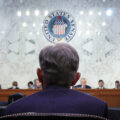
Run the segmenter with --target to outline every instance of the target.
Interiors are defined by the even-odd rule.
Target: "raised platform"
[[[107,101],[108,107],[113,107],[117,108],[118,106],[120,109],[120,89],[106,89],[102,90],[96,89],[74,89],[74,90],[82,92],[87,93],[100,99],[105,101],[106,103]],[[40,90],[25,89],[18,89],[14,90],[8,89],[4,89],[0,90],[0,101],[8,101],[8,97],[10,94],[21,93],[27,95],[27,96],[31,94],[39,91]]]

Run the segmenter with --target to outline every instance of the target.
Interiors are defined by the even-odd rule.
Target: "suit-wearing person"
[[[12,87],[8,88],[9,89],[19,89],[17,81],[15,81],[12,83]]]
[[[104,87],[99,87],[96,89],[107,89]]]
[[[81,85],[80,85],[73,86],[73,89],[91,89],[91,87],[87,85],[83,86]]]
[[[107,105],[105,102],[87,94],[72,90],[68,89],[72,86],[77,82],[80,77],[80,73],[78,72],[77,72],[79,64],[79,58],[78,54],[74,48],[67,44],[63,43],[59,43],[51,46],[48,46],[42,49],[39,56],[40,68],[37,69],[37,74],[43,88],[43,90],[26,97],[9,105],[8,106],[5,111],[5,114],[10,114],[26,112],[50,113],[77,113],[95,115],[106,117],[107,115]]]
[[[90,114],[95,115],[102,116],[106,117],[107,115],[107,107],[106,103],[96,98],[86,94],[76,91],[71,90],[63,87],[55,86],[48,86],[47,88],[42,91],[36,93],[24,98],[23,99],[16,102],[10,105],[9,106],[6,110],[6,114],[10,114],[26,112],[30,112],[47,113],[77,113]]]
[[[81,84],[79,85],[73,86],[73,89],[90,89],[91,87],[87,85],[86,84],[86,79],[85,78],[81,78]]]
[[[98,83],[98,88],[96,89],[105,89],[104,85],[104,81],[103,80],[99,80]]]
[[[33,89],[41,89],[42,87],[41,83],[40,83],[39,79],[35,79],[34,82]]]
[[[30,81],[28,83],[28,89],[34,89],[33,83],[34,82]]]
[[[115,89],[120,89],[120,85],[119,80],[116,80],[115,83]]]
[[[13,86],[9,88],[7,89],[19,89],[19,87],[15,87]]]

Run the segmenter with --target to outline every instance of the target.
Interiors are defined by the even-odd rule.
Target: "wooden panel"
[[[96,97],[100,99],[105,101],[106,103],[107,101],[108,107],[120,107],[120,89],[102,89],[104,90],[97,89],[85,90],[87,89],[81,90],[83,89],[79,90],[81,89],[77,90],[78,91],[87,93],[91,94],[91,95]]]
[[[120,107],[120,89],[106,89],[102,90],[96,89],[73,89],[80,92],[82,92],[87,93],[100,99],[105,101],[106,103],[107,101],[108,106],[111,107]],[[18,89],[14,90],[10,89],[3,89],[1,90],[0,91],[0,101],[6,101],[8,100],[8,96],[11,94],[20,93],[27,95],[27,96],[31,94],[39,91],[39,90],[23,89]]]
[[[4,89],[0,90],[0,101],[8,101],[8,97],[10,94],[21,93],[27,96],[32,94],[33,93],[40,91],[39,90],[25,89],[13,89],[15,90],[11,89]]]

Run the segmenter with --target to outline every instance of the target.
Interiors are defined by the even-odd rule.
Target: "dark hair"
[[[119,83],[118,79],[117,81],[116,79],[115,83]]]
[[[28,86],[29,84],[33,85],[33,83],[34,82],[30,81],[28,82]]]
[[[17,87],[18,83],[17,81],[13,81],[12,85],[16,85]]]
[[[69,45],[65,43],[60,43],[55,45],[49,46],[48,46],[42,49],[39,56],[39,60],[42,73],[43,77],[43,81],[45,82],[46,86],[49,85],[57,85],[67,87],[69,87],[72,81],[73,80],[78,68],[79,64],[79,57],[75,49]]]
[[[103,80],[99,80],[98,83],[103,82],[104,84]]]

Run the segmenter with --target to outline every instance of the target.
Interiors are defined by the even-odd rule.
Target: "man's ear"
[[[71,86],[74,86],[79,79],[81,75],[78,71],[75,76],[73,82],[72,80]]]
[[[36,70],[39,81],[42,83],[43,86],[43,82],[42,73],[40,69],[41,68],[37,68],[37,72]]]

